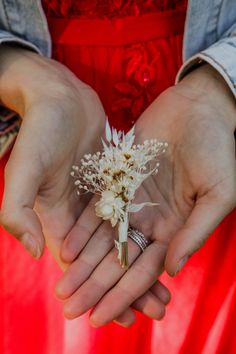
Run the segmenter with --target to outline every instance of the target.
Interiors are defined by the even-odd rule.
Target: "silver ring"
[[[146,239],[143,233],[138,230],[131,227],[129,227],[128,232],[128,237],[134,241],[140,248],[142,251],[143,253],[148,246],[151,242],[151,241]]]

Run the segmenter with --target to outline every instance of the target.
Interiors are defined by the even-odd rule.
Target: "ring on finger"
[[[129,226],[128,233],[128,237],[131,239],[138,245],[142,252],[150,245],[151,241],[147,239],[146,238],[142,232]]]

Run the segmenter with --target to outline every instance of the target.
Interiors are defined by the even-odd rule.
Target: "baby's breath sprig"
[[[103,151],[84,155],[80,167],[73,165],[71,174],[75,179],[75,184],[77,188],[77,194],[88,192],[101,195],[100,199],[95,205],[96,215],[100,217],[104,220],[110,220],[112,226],[118,226],[119,241],[114,241],[118,251],[118,258],[122,267],[128,268],[128,245],[127,241],[128,227],[128,212],[137,212],[146,206],[152,206],[158,204],[148,202],[137,204],[132,203],[136,191],[145,179],[158,172],[159,163],[157,159],[158,155],[164,152],[168,145],[167,143],[158,141],[157,139],[145,140],[143,144],[134,145],[134,127],[126,134],[113,128],[111,129],[107,120],[106,125],[106,143],[102,138]],[[155,162],[153,168],[149,167],[151,162]]]

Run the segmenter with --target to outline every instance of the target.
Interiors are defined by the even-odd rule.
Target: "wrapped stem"
[[[115,129],[110,127],[107,120],[106,127],[106,142],[102,138],[103,151],[92,154],[91,153],[85,154],[81,162],[81,166],[72,166],[71,175],[76,178],[75,183],[78,195],[89,192],[95,193],[101,196],[100,200],[95,205],[95,209],[96,215],[104,220],[110,220],[112,227],[118,226],[119,240],[114,242],[119,252],[118,258],[122,267],[128,269],[128,213],[133,212],[139,212],[143,207],[157,205],[157,203],[148,202],[144,202],[140,204],[131,204],[135,196],[135,192],[140,186],[149,176],[158,172],[159,163],[157,157],[164,152],[168,144],[163,142],[160,142],[156,139],[146,140],[141,144],[134,144],[135,137],[134,132],[134,127],[127,133]],[[154,162],[154,167],[150,169],[152,165],[151,162]]]
[[[118,231],[119,241],[117,247],[118,245],[118,252],[119,250],[118,257],[118,258],[122,267],[123,268],[127,269],[128,267],[128,240],[127,242],[128,234],[128,213],[126,213],[124,217],[124,220],[119,222]]]

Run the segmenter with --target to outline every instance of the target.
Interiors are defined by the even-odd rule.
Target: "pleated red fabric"
[[[112,125],[120,129],[129,129],[146,107],[165,89],[174,83],[175,76],[182,61],[182,41],[186,8],[186,0],[161,0],[157,1],[143,0],[132,0],[126,1],[118,0],[107,0],[100,2],[95,0],[81,1],[50,1],[44,0],[43,2],[53,42],[53,57],[63,63],[73,71],[80,79],[93,87],[99,95]]]
[[[168,307],[166,317],[160,322],[155,322],[138,313],[136,323],[129,329],[120,328],[114,322],[96,330],[88,325],[88,313],[75,321],[68,321],[63,318],[62,305],[53,295],[53,286],[61,273],[48,252],[38,261],[33,260],[18,242],[4,230],[0,230],[1,237],[0,258],[0,353],[9,354],[236,354],[235,324],[236,320],[236,286],[235,273],[236,245],[236,211],[233,211],[221,224],[206,243],[188,262],[184,269],[175,279],[170,279],[165,273],[161,278],[172,292],[172,300]],[[175,76],[182,61],[182,44],[186,5],[186,0],[108,0],[104,1],[90,0],[44,0],[43,4],[53,41],[53,57],[67,66],[83,81],[92,86],[99,95],[111,122],[117,128],[127,130],[132,126],[141,113],[161,92],[174,83]],[[5,156],[0,162],[0,191],[3,192],[3,170],[9,156]]]

